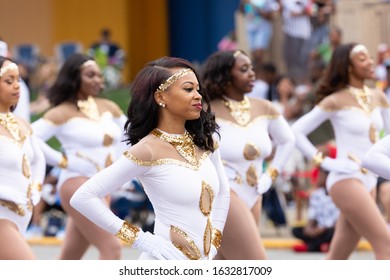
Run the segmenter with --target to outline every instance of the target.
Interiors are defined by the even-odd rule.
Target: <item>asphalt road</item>
[[[326,254],[320,253],[294,253],[291,249],[287,248],[281,249],[267,249],[267,256],[269,260],[323,260]],[[57,260],[60,250],[60,245],[31,245],[36,255],[39,260]],[[373,260],[374,258],[373,252],[370,250],[355,250],[350,259],[353,260]],[[123,252],[123,260],[136,260],[139,255],[138,251],[129,247],[124,247]],[[83,259],[88,260],[98,260],[98,252],[95,248],[91,247],[85,255]]]

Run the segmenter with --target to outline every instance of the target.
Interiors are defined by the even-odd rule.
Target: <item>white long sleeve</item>
[[[366,168],[380,176],[386,179],[390,180],[390,135],[388,135],[379,141],[367,151],[363,158],[362,162],[362,166]]]

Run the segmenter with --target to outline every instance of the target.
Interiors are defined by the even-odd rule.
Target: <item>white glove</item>
[[[36,206],[39,202],[41,198],[41,196],[40,191],[36,190],[38,189],[32,188],[31,193],[31,201],[34,206]]]
[[[44,201],[48,204],[50,205],[54,205],[56,201],[56,194],[54,188],[55,187],[51,184],[47,183],[48,184],[44,184],[42,188],[42,192],[41,196]]]
[[[154,257],[160,260],[184,260],[186,259],[185,255],[170,242],[166,240],[159,236],[152,234],[148,232],[139,231],[137,240],[134,242],[133,247],[143,252],[151,254]]]
[[[67,160],[68,162],[67,169],[71,171],[76,171],[84,175],[92,176],[98,172],[97,167],[91,162],[86,159],[79,157],[75,155],[67,155]]]
[[[212,244],[210,250],[208,258],[208,260],[213,260],[215,256],[216,256],[218,252],[215,246]]]
[[[321,164],[321,168],[323,168],[327,170],[328,171],[332,171],[340,173],[351,173],[359,170],[360,166],[355,162],[351,160],[345,159],[334,159],[326,156]]]
[[[272,179],[269,174],[265,172],[265,173],[261,174],[263,175],[261,176],[257,186],[257,190],[258,194],[262,195],[263,194],[269,190],[272,185],[273,182]]]

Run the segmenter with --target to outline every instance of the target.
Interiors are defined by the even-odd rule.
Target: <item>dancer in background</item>
[[[0,248],[0,259],[35,259],[34,254],[23,236],[31,219],[33,207],[39,202],[41,188],[45,172],[45,161],[42,153],[32,134],[31,128],[27,122],[14,116],[12,112],[17,105],[20,94],[20,77],[18,66],[8,58],[0,56],[0,156],[1,160],[0,169]]]
[[[33,129],[41,139],[40,143],[48,164],[54,166],[62,167],[57,184],[57,190],[60,195],[61,206],[68,215],[65,237],[59,259],[81,259],[90,245],[95,246],[99,251],[99,259],[119,259],[121,255],[121,245],[116,238],[101,229],[70,207],[69,201],[74,192],[89,178],[112,163],[116,158],[119,150],[124,150],[120,143],[123,136],[124,126],[126,119],[117,105],[108,99],[98,98],[103,83],[101,71],[93,59],[87,55],[76,53],[69,57],[60,70],[57,78],[48,93],[48,99],[53,107],[46,112],[43,117],[32,124]],[[44,142],[54,136],[55,136],[61,144],[63,153],[53,149]]]
[[[312,159],[317,166],[329,171],[326,187],[335,204],[340,210],[340,215],[335,228],[335,232],[326,259],[347,259],[355,248],[358,242],[362,236],[368,240],[374,251],[376,259],[390,259],[390,232],[374,200],[377,176],[361,166],[361,161],[364,155],[377,139],[379,131],[384,127],[386,132],[390,132],[390,112],[389,105],[383,92],[374,90],[365,86],[365,81],[374,78],[374,65],[367,48],[360,44],[344,44],[335,49],[323,81],[316,93],[318,99],[317,105],[310,111],[293,124],[292,128],[296,136],[296,143],[298,148],[308,159]],[[334,129],[337,151],[336,159],[324,157],[308,139],[307,135],[322,123],[329,119]]]
[[[266,253],[259,232],[259,224],[261,212],[262,196],[271,186],[273,182],[282,170],[294,147],[294,137],[288,124],[271,102],[264,99],[249,98],[244,95],[252,91],[255,79],[255,75],[250,58],[241,50],[235,51],[220,51],[213,54],[208,58],[203,68],[202,81],[206,91],[212,101],[211,107],[220,128],[221,139],[220,144],[221,156],[228,178],[231,189],[231,204],[224,234],[224,238],[218,258],[223,259],[266,259]],[[262,170],[267,158],[271,156],[273,148],[277,148],[265,171]]]

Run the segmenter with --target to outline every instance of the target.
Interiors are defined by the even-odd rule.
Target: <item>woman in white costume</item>
[[[99,251],[99,259],[119,259],[121,255],[121,245],[115,237],[102,230],[76,211],[69,205],[69,201],[74,192],[90,177],[109,165],[116,159],[122,138],[126,119],[118,106],[113,102],[107,99],[97,97],[101,91],[103,82],[101,71],[93,59],[86,55],[77,53],[69,57],[62,67],[56,80],[49,91],[48,98],[53,107],[46,112],[43,117],[32,124],[34,131],[41,140],[40,143],[48,165],[57,166],[62,168],[57,185],[57,190],[60,196],[61,205],[68,215],[65,238],[61,250],[60,259],[81,259],[90,245],[95,246]],[[60,141],[63,153],[58,152],[44,142],[54,136]]]
[[[244,95],[251,92],[255,80],[255,76],[250,58],[240,50],[236,51],[222,51],[212,54],[207,60],[203,68],[202,79],[206,91],[212,101],[211,107],[220,128],[221,139],[220,143],[221,157],[228,177],[231,190],[231,204],[225,229],[224,238],[218,258],[223,259],[265,259],[266,255],[259,231],[259,224],[263,194],[269,189],[287,161],[294,147],[294,137],[288,124],[270,101],[249,98]],[[264,173],[263,168],[266,158],[270,156],[273,150],[273,144],[276,148],[275,155]]]
[[[19,118],[15,117],[12,112],[17,105],[20,93],[20,77],[18,66],[7,58],[0,56],[0,156],[1,160],[0,171],[0,259],[35,259],[36,257],[23,236],[31,219],[32,215],[33,206],[39,202],[40,196],[40,192],[45,172],[45,161],[42,153],[32,134],[29,124]]]
[[[379,141],[368,150],[363,158],[362,164],[366,168],[373,172],[382,177],[378,180],[382,180],[381,184],[378,189],[378,193],[379,199],[383,207],[383,211],[390,230],[390,207],[389,202],[390,198],[388,188],[390,177],[390,134],[379,140]]]
[[[192,65],[184,59],[169,57],[165,57],[149,63],[138,74],[133,82],[131,91],[132,97],[129,107],[126,128],[128,139],[132,146],[112,165],[91,178],[75,193],[71,200],[71,205],[99,226],[142,252],[140,259],[187,259],[196,260],[213,259],[220,244],[223,230],[229,206],[229,187],[220,158],[217,139],[213,139],[217,126],[210,111],[208,96],[202,93],[198,77]],[[142,231],[139,227],[122,220],[106,207],[101,199],[113,192],[121,185],[136,176],[142,184],[153,206],[155,213],[155,223],[154,234]]]
[[[296,136],[296,143],[298,148],[308,159],[312,159],[316,165],[329,171],[326,186],[329,193],[336,205],[340,210],[340,214],[328,254],[326,259],[348,259],[361,237],[366,238],[373,248],[376,259],[390,259],[390,233],[382,216],[374,200],[377,176],[360,165],[365,153],[374,143],[378,137],[378,131],[384,128],[387,134],[390,130],[390,112],[389,105],[383,92],[371,89],[365,86],[365,81],[374,78],[373,60],[365,46],[358,44],[345,44],[336,48],[333,54],[322,84],[317,92],[317,105],[309,112],[293,124],[293,130]],[[308,139],[307,135],[328,118],[331,122],[334,130],[337,149],[336,159],[324,157]]]

